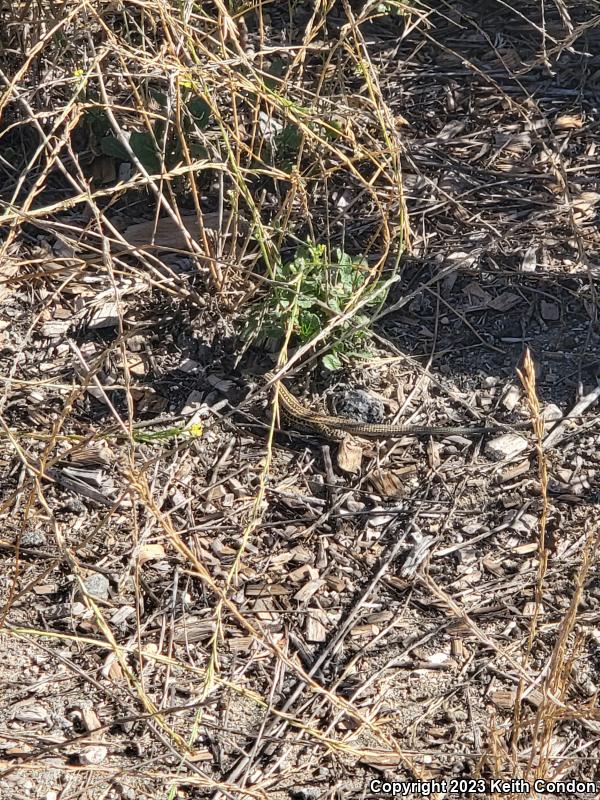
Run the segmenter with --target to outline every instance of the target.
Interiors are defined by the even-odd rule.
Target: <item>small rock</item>
[[[115,791],[125,800],[135,800],[138,796],[134,788],[127,786],[122,783],[115,783],[114,786]]]
[[[186,416],[190,415],[199,409],[202,404],[203,400],[203,393],[197,390],[192,390],[188,396],[181,411],[182,415]]]
[[[499,333],[501,340],[511,342],[515,341],[518,342],[522,341],[523,334],[520,322],[517,320],[510,319],[501,325]]]
[[[97,745],[85,748],[79,755],[79,763],[82,765],[97,765],[103,763],[108,754],[108,750],[106,746]]]
[[[291,800],[317,800],[322,796],[322,792],[320,787],[304,786],[290,788],[290,796]]]
[[[83,581],[85,589],[90,596],[98,599],[107,600],[109,591],[109,580],[103,575],[99,573],[94,573]]]
[[[37,705],[31,705],[18,708],[13,715],[12,719],[22,722],[32,724],[46,723],[49,718],[47,710],[43,706]]]
[[[366,504],[362,502],[351,499],[348,499],[346,503],[346,508],[350,513],[355,514],[362,512],[366,508]]]
[[[186,495],[182,492],[177,489],[174,489],[171,494],[170,497],[171,504],[173,508],[178,508],[185,504],[186,500]]]
[[[67,498],[64,503],[60,507],[61,512],[69,512],[75,514],[82,514],[86,511],[86,507],[84,503],[78,498]]]
[[[80,347],[80,352],[86,362],[94,358],[99,352],[99,348],[95,342],[91,341],[87,341],[82,343]]]
[[[374,396],[363,390],[356,390],[352,389],[344,392],[344,394],[336,398],[335,407],[336,413],[354,420],[360,420],[367,423],[380,423],[384,418],[384,402],[379,398]]]
[[[381,512],[383,509],[373,509],[373,515],[369,517],[366,527],[366,529],[378,529],[388,525],[393,520],[393,516],[388,514],[374,512]]]
[[[143,377],[146,373],[146,365],[143,359],[138,356],[130,355],[128,359],[128,363],[129,369],[132,374],[137,377]]]
[[[118,172],[118,181],[124,183],[128,182],[130,180],[132,171],[132,166],[129,162],[124,162],[119,165]]]
[[[521,397],[521,391],[519,387],[514,384],[512,384],[508,389],[506,393],[502,399],[502,404],[508,411],[512,411],[517,405]]]
[[[457,555],[458,560],[461,564],[466,565],[471,565],[476,563],[478,557],[474,547],[465,547],[458,550]]]
[[[560,317],[560,308],[558,304],[544,300],[542,300],[540,304],[540,309],[542,318],[547,321],[557,321]]]
[[[561,419],[563,415],[561,410],[556,404],[550,403],[544,409],[541,414],[542,418],[545,422],[555,422]]]
[[[534,514],[524,513],[518,516],[511,522],[510,527],[513,530],[520,533],[529,533],[537,527],[538,519]]]
[[[28,530],[23,533],[20,543],[22,547],[39,547],[45,545],[47,540],[45,532],[38,530]]]
[[[528,447],[528,441],[523,437],[517,434],[512,433],[508,433],[495,438],[487,442],[485,448],[485,454],[493,460],[499,461],[516,456]]]
[[[228,478],[228,483],[235,497],[239,499],[240,498],[246,496],[246,491],[244,488],[242,483],[235,477]]]
[[[105,392],[101,389],[97,387],[93,386],[86,387],[86,392],[92,397],[96,400],[106,405],[106,396]]]

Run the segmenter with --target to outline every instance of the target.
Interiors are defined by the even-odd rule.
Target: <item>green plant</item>
[[[163,93],[151,89],[150,94],[153,101],[160,109],[160,114],[156,115],[152,131],[132,131],[128,139],[130,147],[146,170],[152,174],[160,171],[162,155],[166,169],[170,169],[180,163],[183,157],[183,148],[179,136],[184,135],[190,154],[194,158],[207,158],[207,151],[199,140],[197,133],[207,127],[211,116],[210,106],[205,99],[190,92],[183,104],[182,127],[180,132],[171,126],[165,138],[167,98]],[[129,161],[130,157],[127,150],[112,131],[107,115],[101,109],[93,108],[86,112],[88,128],[93,132],[102,153],[122,161]]]
[[[316,336],[333,316],[343,313],[350,307],[358,292],[369,280],[370,274],[364,257],[352,257],[339,249],[334,250],[330,260],[325,245],[308,243],[299,245],[293,258],[287,262],[277,262],[269,294],[251,314],[245,333],[247,337],[260,335],[273,339],[282,339],[290,314],[294,316],[293,334],[302,345]],[[367,314],[356,313],[351,320],[337,327],[332,334],[329,351],[322,359],[323,366],[332,371],[341,369],[344,359],[351,355],[370,355],[367,347],[370,334],[368,327],[369,318]],[[379,296],[373,298],[373,303],[381,302]],[[377,287],[373,285],[367,291],[374,292]]]

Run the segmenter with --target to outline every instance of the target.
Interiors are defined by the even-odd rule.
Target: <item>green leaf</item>
[[[322,363],[325,368],[331,371],[339,371],[343,366],[342,362],[337,353],[331,353],[324,356],[322,360]]]
[[[343,133],[342,124],[334,120],[328,120],[326,126],[323,126],[323,132],[324,138],[330,141],[335,141],[342,137]]]
[[[129,141],[131,148],[141,163],[148,172],[155,173],[160,172],[160,164],[154,140],[150,133],[144,132],[132,132]]]
[[[283,77],[283,76],[287,70],[287,62],[283,60],[280,56],[276,55],[273,58],[272,62],[267,71],[268,74],[279,78]]]
[[[85,113],[85,120],[95,137],[97,141],[101,141],[111,130],[110,122],[106,113],[103,109],[95,108],[90,108]]]
[[[346,355],[357,359],[372,360],[374,355],[372,351],[368,349],[361,350],[359,349],[352,349],[354,350],[347,351]]]
[[[148,172],[158,172],[160,168],[159,162],[153,138],[150,133],[142,132],[132,132],[130,136],[129,143],[132,150]],[[108,136],[103,138],[100,142],[100,148],[104,154],[126,161],[131,161],[128,151],[114,136]]]
[[[279,136],[277,137],[279,146],[283,149],[288,157],[291,155],[297,155],[302,139],[302,135],[298,127],[298,126],[291,124],[284,127]]]
[[[299,322],[299,330],[300,336],[303,341],[307,341],[314,337],[314,336],[321,328],[321,321],[315,312],[304,312],[300,315]]]
[[[163,139],[166,126],[166,121],[160,118],[155,121],[153,127],[154,137],[157,142],[161,142]]]
[[[210,119],[211,111],[210,105],[200,96],[194,96],[187,104],[187,108],[194,122],[199,129],[203,129],[207,126]]]
[[[115,136],[104,136],[100,141],[100,148],[103,154],[116,158],[123,161],[129,161],[130,157],[129,154],[125,148],[118,140]]]
[[[260,333],[271,332],[274,338],[281,338],[286,328],[286,321],[292,311],[296,314],[293,331],[294,337],[302,342],[310,342],[326,325],[332,313],[341,313],[347,308],[358,287],[365,285],[370,275],[363,256],[351,256],[338,248],[330,252],[326,245],[308,241],[297,244],[294,256],[284,264],[278,261],[275,267],[275,277],[278,285],[273,285],[261,304]],[[369,329],[370,315],[364,311],[346,322],[329,336],[330,351],[323,361],[324,366],[331,371],[340,370],[348,356],[355,352],[366,353],[371,336]]]
[[[288,65],[278,56],[274,56],[272,63],[267,70],[267,75],[272,77],[265,77],[264,81],[267,88],[274,92],[275,92],[281,82],[272,78],[282,78],[286,71]]]
[[[171,169],[181,163],[182,159],[182,150],[180,145],[181,144],[177,143],[169,149],[165,154],[164,161],[167,169]]]
[[[168,98],[166,94],[155,89],[150,89],[149,93],[154,100],[163,108],[166,108],[168,103]]]
[[[351,266],[353,262],[352,257],[348,254],[344,252],[339,248],[335,248],[334,255],[336,261],[339,265],[344,267]]]
[[[208,152],[206,148],[198,142],[191,141],[189,144],[189,149],[190,153],[194,159],[203,160],[208,160]]]

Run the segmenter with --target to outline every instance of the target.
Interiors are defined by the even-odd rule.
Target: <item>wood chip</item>
[[[43,324],[40,330],[41,336],[49,338],[56,338],[64,336],[72,325],[72,320],[65,320],[55,319]]]
[[[392,751],[372,750],[361,748],[361,754],[359,759],[359,763],[363,763],[376,769],[391,769],[399,766],[405,757],[398,754]]]
[[[155,560],[159,560],[165,557],[165,550],[161,543],[154,543],[152,544],[145,544],[140,546],[138,550],[138,562],[139,566],[142,566],[149,561]]]
[[[399,476],[394,472],[390,470],[380,469],[376,469],[368,475],[368,481],[376,493],[383,497],[397,497],[402,496],[403,483]]]
[[[349,474],[357,474],[360,470],[362,461],[363,451],[362,446],[358,440],[351,436],[346,436],[340,444],[337,451],[337,465],[343,471]]]
[[[131,245],[138,248],[148,249],[154,247],[169,250],[178,250],[189,251],[190,249],[180,226],[169,217],[162,217],[157,222],[150,220],[130,225],[123,231],[123,238]],[[196,214],[180,216],[183,228],[200,247],[203,242],[203,238]],[[210,237],[216,232],[219,222],[219,213],[204,213],[203,218],[203,227]]]
[[[325,584],[325,580],[321,578],[317,578],[308,582],[298,590],[294,596],[294,600],[298,602],[305,602],[311,598]]]
[[[528,473],[531,467],[530,459],[526,459],[516,464],[512,464],[502,471],[498,477],[498,483],[505,483],[511,481],[524,474]]]
[[[88,328],[92,330],[97,330],[117,326],[119,319],[117,304],[113,301],[106,301],[102,306],[95,311],[88,323]]]
[[[517,434],[511,433],[507,433],[489,440],[485,446],[485,454],[490,458],[496,461],[513,458],[524,450],[529,446],[528,440]]]
[[[305,634],[307,642],[317,643],[326,641],[327,636],[327,625],[328,619],[326,613],[320,609],[311,608],[307,613],[305,627]]]

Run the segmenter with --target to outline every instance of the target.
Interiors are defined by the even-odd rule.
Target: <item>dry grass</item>
[[[360,479],[336,474],[331,459],[276,447],[275,418],[252,439],[232,423],[215,392],[246,413],[255,394],[243,399],[227,376],[240,364],[263,367],[260,337],[242,342],[238,336],[251,303],[261,302],[299,242],[310,241],[366,258],[369,278],[309,341],[297,341],[291,310],[268,365],[310,367],[342,329],[368,307],[373,286],[390,289],[390,301],[373,315],[380,325],[396,311],[411,325],[419,297],[433,302],[435,321],[429,363],[417,372],[416,401],[429,387],[464,411],[478,405],[431,372],[445,314],[472,333],[486,355],[507,353],[481,321],[491,310],[507,315],[522,297],[581,301],[586,337],[580,358],[592,358],[597,322],[594,210],[600,196],[589,182],[594,127],[573,99],[530,89],[529,77],[563,69],[561,58],[593,50],[598,22],[582,5],[527,3],[511,10],[514,40],[497,32],[505,7],[491,1],[487,17],[477,7],[331,3],[300,7],[277,4],[75,3],[0,4],[0,273],[2,517],[2,620],[0,772],[10,797],[16,783],[33,797],[306,797],[359,792],[375,776],[419,780],[450,778],[596,778],[589,760],[597,757],[596,665],[582,689],[582,663],[594,653],[598,529],[592,499],[572,516],[559,564],[547,528],[563,509],[551,492],[551,464],[534,361],[528,351],[519,373],[533,430],[534,463],[519,508],[536,515],[535,551],[508,567],[511,546],[498,468],[466,460],[449,478],[429,448],[426,476],[411,498],[378,500],[369,481],[395,458],[381,453]],[[469,554],[476,546],[482,569],[475,598],[459,559],[440,571],[435,551]],[[392,329],[378,328],[376,367],[408,363]],[[465,308],[441,296],[458,277],[485,286]],[[369,537],[365,502],[375,496],[373,511],[388,520]],[[517,285],[518,265],[533,258],[542,268]],[[457,488],[438,518],[439,481]],[[471,542],[455,538],[476,522],[483,526]],[[432,274],[410,275],[411,255]],[[465,725],[451,717],[469,703]],[[489,618],[482,610],[499,583]]]

